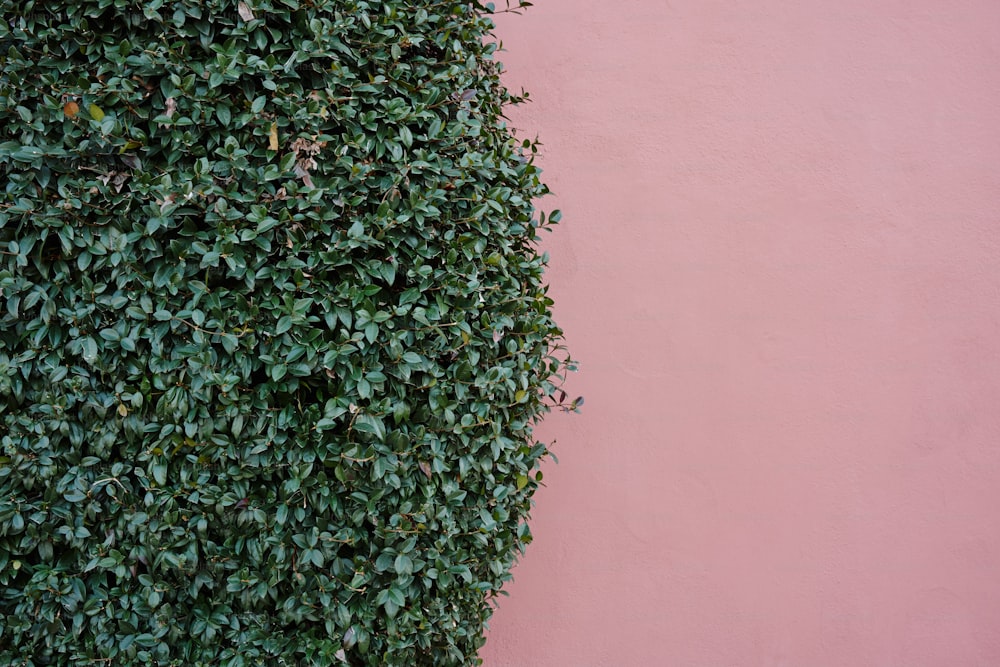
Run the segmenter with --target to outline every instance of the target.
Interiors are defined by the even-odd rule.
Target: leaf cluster
[[[548,447],[533,437],[533,425],[549,407],[571,362],[563,351],[542,276],[546,257],[535,248],[539,232],[559,218],[537,213],[532,201],[548,192],[532,159],[537,144],[517,141],[504,119],[504,108],[523,99],[503,88],[491,34],[490,6],[467,2],[330,0],[0,0],[0,619],[0,665],[474,665],[494,597],[530,536],[526,521]]]

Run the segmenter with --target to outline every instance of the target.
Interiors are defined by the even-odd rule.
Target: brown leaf
[[[125,182],[128,178],[128,174],[120,172],[111,171],[110,173],[99,175],[97,179],[101,180],[104,185],[108,185],[110,182],[116,193],[120,193],[123,187]]]
[[[423,461],[419,461],[418,466],[421,471],[428,479],[432,479],[432,474],[430,466],[427,462]]]
[[[169,193],[164,197],[163,201],[157,200],[157,202],[160,206],[160,209],[161,215],[169,205],[174,203],[175,199],[175,193]]]
[[[309,187],[314,187],[314,183],[307,169],[302,166],[301,162],[297,162],[295,165],[293,170],[296,175],[301,178],[304,184]]]
[[[69,118],[74,118],[78,114],[80,109],[78,104],[73,101],[68,101],[64,106],[64,114]]]
[[[269,135],[269,150],[276,151],[279,149],[278,131],[278,126],[276,122],[273,122],[271,125]]]
[[[252,10],[249,5],[245,2],[238,2],[238,12],[240,17],[245,21],[250,21],[254,19],[254,15]]]
[[[170,97],[165,99],[165,104],[164,115],[169,118],[171,118],[175,112],[176,108],[176,102],[174,98]],[[169,127],[165,124],[161,123],[157,125],[161,128]]]
[[[128,174],[122,173],[117,173],[114,178],[112,182],[115,189],[116,193],[120,193],[123,187],[125,182],[128,178]]]

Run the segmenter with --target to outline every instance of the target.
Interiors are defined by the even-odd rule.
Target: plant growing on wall
[[[559,216],[536,215],[532,201],[547,192],[531,159],[535,144],[517,142],[502,119],[505,106],[520,101],[500,83],[488,9],[477,2],[396,0],[0,0],[0,618],[0,665],[474,665],[493,598],[530,535],[525,522],[547,448],[532,436],[533,423],[553,404],[569,362],[551,315],[536,240]]]

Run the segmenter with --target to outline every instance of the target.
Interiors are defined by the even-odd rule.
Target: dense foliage
[[[503,119],[504,106],[522,100],[501,86],[489,13],[479,2],[393,0],[0,0],[0,665],[474,665],[493,598],[530,535],[525,522],[547,448],[532,436],[533,423],[549,408],[568,365],[550,310],[536,238],[558,216],[537,216],[532,201],[547,191],[531,158],[536,144],[517,142]]]

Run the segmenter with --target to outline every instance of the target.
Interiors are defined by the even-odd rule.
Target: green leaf
[[[165,461],[154,462],[150,467],[150,472],[155,482],[161,486],[165,485],[167,480],[167,465]]]
[[[98,347],[96,341],[92,338],[88,337],[81,340],[83,358],[89,362],[93,362],[96,358],[98,354]]]
[[[397,574],[402,575],[408,575],[413,573],[413,562],[409,557],[403,554],[399,554],[395,559],[394,564],[394,568]]]
[[[275,334],[278,335],[285,333],[292,328],[293,324],[292,318],[289,316],[282,316],[278,321],[275,330]]]
[[[360,433],[369,433],[373,435],[380,441],[384,441],[386,433],[384,424],[380,418],[366,414],[358,415],[353,428]]]
[[[33,162],[42,158],[45,157],[45,153],[41,148],[34,146],[21,146],[10,154],[12,159],[19,162]]]

